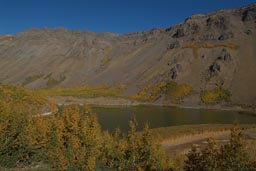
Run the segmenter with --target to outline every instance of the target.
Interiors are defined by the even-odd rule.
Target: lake
[[[93,109],[97,114],[99,122],[103,130],[107,130],[112,131],[117,127],[126,132],[128,129],[128,122],[133,116],[137,119],[139,126],[139,130],[141,130],[144,123],[148,122],[151,128],[155,128],[171,126],[179,125],[196,124],[230,124],[234,123],[249,124],[256,124],[256,117],[251,115],[239,114],[239,112],[233,111],[225,111],[209,109],[194,109],[173,107],[151,106],[131,106],[127,107],[93,107]]]

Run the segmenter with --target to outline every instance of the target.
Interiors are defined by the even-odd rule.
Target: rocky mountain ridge
[[[64,28],[50,29],[31,29],[12,35],[0,35],[0,82],[10,84],[10,83],[19,84],[29,88],[68,87],[87,85],[111,84],[112,85],[117,83],[126,85],[126,90],[123,94],[130,95],[135,94],[146,85],[153,84],[163,81],[172,80],[178,83],[185,83],[191,85],[196,95],[188,98],[185,102],[190,103],[198,103],[200,91],[213,88],[217,86],[222,86],[230,91],[232,95],[232,102],[240,104],[256,104],[256,47],[256,3],[248,6],[235,9],[217,11],[206,14],[198,14],[187,18],[183,23],[167,28],[155,29],[139,32],[125,34],[105,33],[97,33],[86,31],[78,31],[68,30]]]

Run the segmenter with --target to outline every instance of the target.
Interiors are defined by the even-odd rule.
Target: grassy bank
[[[35,90],[33,91],[41,95],[48,96],[71,96],[81,98],[85,98],[104,97],[119,97],[121,96],[118,88],[112,88],[108,86],[84,86],[82,87],[63,88],[52,88]]]

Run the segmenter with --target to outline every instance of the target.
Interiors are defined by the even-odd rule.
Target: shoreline
[[[80,104],[81,105],[86,104],[98,107],[121,107],[138,106],[143,105],[148,106],[146,105],[165,107],[173,107],[189,109],[198,109],[196,110],[205,109],[213,110],[230,111],[235,111],[241,113],[239,114],[244,114],[256,116],[256,110],[243,108],[240,106],[227,106],[215,105],[211,106],[195,105],[190,105],[167,103],[142,102],[126,98],[118,97],[105,97],[85,98],[81,98],[69,96],[55,96],[53,97],[49,97],[50,100],[59,105],[61,105]]]

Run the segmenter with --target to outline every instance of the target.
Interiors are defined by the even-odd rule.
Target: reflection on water
[[[139,123],[139,129],[142,129],[144,123],[148,122],[150,124],[150,128],[154,128],[170,126],[178,125],[193,124],[212,124],[216,123],[221,124],[231,124],[236,122],[241,123],[251,123],[256,124],[256,117],[248,115],[242,115],[237,112],[233,111],[226,111],[203,109],[189,109],[173,107],[148,106],[133,106],[129,107],[93,107],[94,110],[97,114],[99,121],[103,130],[107,130],[112,131],[118,127],[123,131],[128,131],[128,122],[134,115]]]

